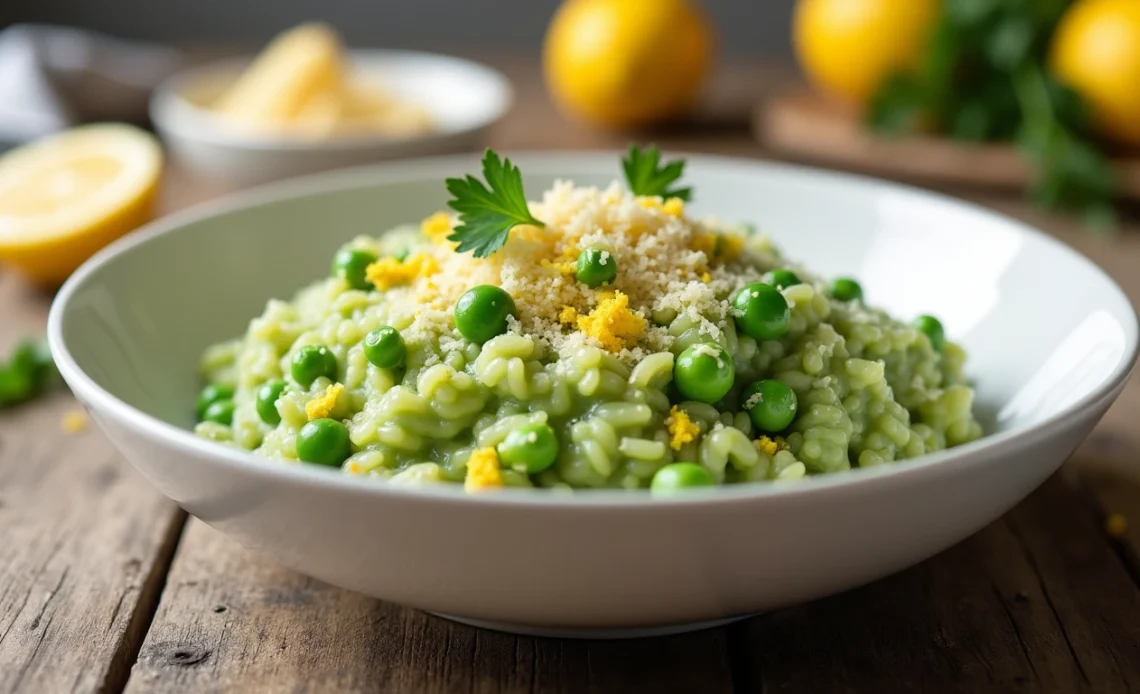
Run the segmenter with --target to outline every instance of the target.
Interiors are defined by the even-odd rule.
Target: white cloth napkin
[[[167,47],[120,40],[85,30],[43,24],[16,24],[0,32],[0,149],[85,122],[109,120],[135,122],[145,121],[149,93],[163,79],[184,64],[180,52]]]

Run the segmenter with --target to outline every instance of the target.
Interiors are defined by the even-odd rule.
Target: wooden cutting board
[[[755,109],[753,126],[756,136],[767,148],[790,157],[901,179],[1008,189],[1025,189],[1030,181],[1029,170],[1015,148],[1007,145],[995,144],[976,145],[934,137],[912,136],[893,138],[874,134],[861,127],[855,115],[836,107],[810,91],[800,90],[771,96]],[[1140,199],[1140,151],[1130,156],[1117,157],[1114,161],[1118,171],[1122,197]]]

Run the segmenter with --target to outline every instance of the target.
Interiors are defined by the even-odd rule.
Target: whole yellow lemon
[[[1098,130],[1107,136],[1125,143],[1140,146],[1140,0],[1079,0],[1064,16],[1055,33],[1051,53],[1051,65],[1057,77],[1080,94],[1089,107]]]
[[[941,7],[939,0],[798,0],[793,21],[793,43],[799,63],[809,79],[817,89],[837,99],[862,106],[870,99],[892,72],[913,67],[917,62]]]
[[[558,106],[567,113],[597,125],[614,128],[634,128],[672,118],[684,112],[695,103],[712,58],[713,31],[703,12],[688,0],[566,0],[556,13],[545,37],[544,68],[548,89]]]

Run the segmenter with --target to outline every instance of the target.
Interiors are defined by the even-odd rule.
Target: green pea
[[[616,278],[617,270],[616,260],[610,252],[594,248],[587,248],[580,253],[577,259],[576,274],[578,281],[592,288],[610,283]]]
[[[507,318],[516,314],[516,308],[513,300],[508,293],[499,287],[491,285],[479,285],[465,292],[456,303],[454,314],[456,327],[463,336],[472,342],[480,344],[506,332],[508,328]]]
[[[294,380],[305,389],[309,388],[318,377],[325,377],[331,380],[335,380],[337,374],[338,364],[335,356],[325,345],[309,345],[299,349],[294,356],[291,367],[291,374]]]
[[[680,462],[666,465],[659,469],[653,476],[650,487],[653,494],[670,494],[684,489],[702,487],[715,486],[715,481],[710,472],[702,466],[691,462]]]
[[[297,435],[296,444],[296,452],[299,459],[305,462],[334,467],[340,466],[351,454],[351,444],[349,431],[342,422],[330,419],[316,419],[305,424]]]
[[[732,387],[735,373],[732,357],[720,345],[712,343],[699,343],[690,346],[677,357],[673,372],[673,380],[684,399],[712,404],[722,399]]]
[[[777,433],[787,428],[793,421],[797,413],[798,403],[796,393],[785,383],[778,380],[762,380],[752,384],[744,390],[741,396],[741,403],[758,429],[767,433]]]
[[[499,460],[507,467],[532,474],[541,472],[551,467],[556,460],[559,452],[559,445],[554,431],[548,424],[528,424],[511,431],[498,447]]]
[[[271,380],[262,385],[258,390],[256,396],[256,410],[261,420],[268,425],[275,426],[280,423],[281,417],[275,405],[287,386],[283,380]]]
[[[913,323],[914,327],[926,335],[935,350],[941,351],[945,345],[945,333],[942,323],[936,318],[929,315],[920,315]]]
[[[213,402],[205,409],[202,420],[208,422],[212,422],[228,426],[232,424],[235,406],[233,400],[229,399],[221,399]]]
[[[790,321],[790,309],[786,299],[778,289],[771,285],[762,283],[753,283],[745,287],[734,296],[732,305],[740,314],[735,316],[736,325],[740,331],[758,341],[779,339],[787,333]]]
[[[203,388],[198,397],[196,410],[199,421],[204,420],[207,408],[212,404],[220,400],[232,399],[234,392],[233,387],[221,384],[209,384]]]
[[[862,287],[856,280],[849,278],[838,278],[833,281],[831,288],[832,296],[838,301],[846,302],[849,301],[862,301],[864,296]]]
[[[363,341],[363,351],[368,361],[376,367],[387,369],[396,368],[403,362],[406,355],[406,345],[399,331],[389,326],[385,326],[370,332]]]
[[[763,281],[781,290],[789,287],[803,283],[796,273],[787,269],[776,269],[766,274]]]
[[[367,251],[356,249],[345,248],[340,250],[334,257],[331,269],[331,275],[345,280],[349,287],[358,290],[366,290],[372,287],[366,276],[367,267],[378,260],[376,255]]]

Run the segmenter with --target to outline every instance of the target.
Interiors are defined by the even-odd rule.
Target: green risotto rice
[[[904,460],[973,440],[983,433],[972,413],[973,393],[963,374],[965,355],[932,316],[897,319],[865,302],[862,287],[852,278],[822,278],[782,257],[768,237],[738,225],[688,216],[683,194],[623,187],[592,188],[561,181],[507,222],[479,214],[450,180],[455,213],[439,212],[417,226],[352,240],[333,256],[330,276],[313,282],[288,301],[272,300],[240,338],[208,348],[202,363],[207,386],[198,402],[198,435],[272,459],[340,467],[349,474],[399,482],[464,483],[471,492],[503,486],[652,489],[655,493],[715,484],[780,481]],[[506,171],[485,170],[495,194],[522,202],[522,185]],[[465,246],[478,236],[483,246],[470,253]]]

